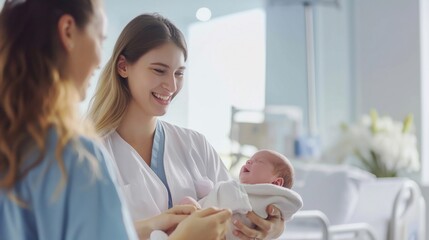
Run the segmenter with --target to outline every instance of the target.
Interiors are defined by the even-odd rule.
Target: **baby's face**
[[[268,183],[272,183],[276,178],[274,171],[274,166],[269,159],[272,157],[271,153],[261,151],[255,154],[247,161],[245,165],[243,165],[240,171],[239,178],[241,183],[249,184]]]

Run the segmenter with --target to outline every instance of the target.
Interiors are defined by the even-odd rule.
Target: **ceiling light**
[[[211,19],[211,11],[210,9],[206,7],[201,7],[203,8],[199,8],[196,13],[196,18],[200,21],[207,21]]]

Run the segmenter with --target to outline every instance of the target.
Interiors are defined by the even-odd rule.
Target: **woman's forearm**
[[[150,222],[147,220],[141,220],[143,221],[138,221],[134,222],[134,226],[137,233],[139,239],[141,240],[145,240],[150,238],[150,235],[153,230],[150,226]]]

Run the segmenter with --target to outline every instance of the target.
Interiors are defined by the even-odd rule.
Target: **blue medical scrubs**
[[[80,148],[72,144],[67,144],[62,155],[67,175],[66,185],[60,185],[62,175],[56,160],[55,152],[58,140],[55,130],[50,130],[47,139],[47,152],[41,163],[34,168],[20,181],[13,187],[13,191],[27,206],[22,207],[8,197],[5,190],[0,190],[0,240],[48,239],[80,239],[84,240],[107,239],[138,239],[127,211],[123,206],[111,176],[110,167],[106,161],[107,155],[92,141],[82,137],[76,140]],[[84,150],[98,159],[99,178],[95,176],[90,163],[83,155]],[[31,151],[26,159],[26,163],[30,164],[37,159],[38,151]]]
[[[168,192],[168,208],[172,208],[172,200],[170,191],[166,177],[165,173],[164,164],[164,157],[165,137],[165,133],[162,125],[160,121],[157,121],[157,122],[154,139],[153,144],[151,160],[151,164],[150,166],[151,168],[164,184]]]

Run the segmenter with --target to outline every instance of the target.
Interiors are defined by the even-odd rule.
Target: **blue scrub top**
[[[75,141],[80,148],[70,143],[64,149],[62,156],[67,174],[67,181],[65,185],[58,188],[62,175],[56,160],[55,154],[58,138],[55,130],[50,130],[47,139],[47,149],[46,154],[41,163],[34,168],[12,188],[18,197],[26,203],[27,207],[21,207],[9,198],[4,190],[0,190],[0,240],[47,239],[137,239],[130,217],[119,196],[111,174],[111,168],[106,161],[107,155],[91,140],[82,137]],[[83,150],[93,155],[98,161],[100,177],[96,177],[88,159],[82,157]],[[37,159],[38,151],[32,151],[25,160],[29,164]]]
[[[151,168],[160,179],[162,181],[166,188],[168,193],[168,208],[172,208],[172,200],[170,191],[166,177],[165,173],[164,162],[164,157],[165,137],[165,133],[162,125],[160,121],[157,121],[157,122],[154,139],[153,144],[151,160],[151,164],[150,166]]]

